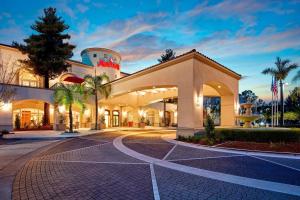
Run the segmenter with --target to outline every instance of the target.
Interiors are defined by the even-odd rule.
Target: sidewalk
[[[146,127],[145,129],[141,128],[125,127],[117,127],[113,128],[109,128],[100,130],[90,130],[89,128],[85,128],[77,129],[76,131],[80,132],[79,133],[73,134],[63,133],[63,131],[46,130],[26,131],[15,131],[14,134],[10,134],[4,135],[4,137],[2,138],[9,139],[58,139],[75,137],[79,137],[93,134],[97,133],[106,132],[116,131],[127,130],[143,130],[147,129],[160,130],[165,129],[167,128],[157,127]]]

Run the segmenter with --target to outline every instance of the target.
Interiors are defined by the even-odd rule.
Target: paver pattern
[[[292,200],[295,199],[299,199],[298,197],[256,189],[251,188],[234,184],[230,184],[225,182],[212,180],[207,178],[199,177],[169,169],[158,166],[155,166],[155,171],[157,178],[158,183],[159,191],[161,195],[161,199],[172,199],[176,200],[187,199],[207,199],[212,200],[216,199],[225,200],[238,200],[240,199],[246,200],[260,199],[258,200],[279,199],[285,200],[288,199]]]
[[[198,149],[171,144],[162,139],[163,131],[145,130],[141,131],[120,131],[98,134],[77,138],[68,139],[59,143],[54,147],[30,160],[18,173],[13,184],[13,199],[114,199],[154,199],[153,182],[153,173],[150,169],[150,164],[130,156],[114,147],[113,140],[120,136],[135,133],[140,134],[127,136],[122,141],[126,147],[142,154],[171,162],[202,169],[270,181],[295,185],[299,185],[300,176],[299,171],[255,158],[243,155]],[[155,176],[160,199],[228,199],[232,200],[243,199],[300,199],[300,197],[287,194],[258,189],[211,179],[182,172],[159,166],[154,163]],[[292,159],[288,160],[284,159],[280,160],[275,158],[274,162],[282,163],[296,168],[299,162]]]
[[[186,160],[176,161],[176,163],[182,164],[198,168],[230,174],[246,177],[265,180],[284,183],[295,185],[300,185],[300,179],[296,179],[295,177],[300,177],[300,171],[293,170],[288,168],[251,157],[247,156],[241,156],[237,157],[231,157],[211,158],[203,160]]]

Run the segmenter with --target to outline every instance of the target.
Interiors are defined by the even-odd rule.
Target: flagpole
[[[277,119],[276,118],[277,122],[277,127],[278,125],[279,120],[278,117],[279,117],[278,112],[279,108],[278,110],[278,91],[276,94],[276,100],[277,104],[276,108],[277,106],[276,110],[277,109],[276,113],[277,111],[276,115]]]
[[[271,126],[274,127],[274,118],[273,113],[274,115],[274,108],[273,110],[274,104],[274,99],[273,90],[272,93],[272,99],[271,104],[272,108],[271,115]]]

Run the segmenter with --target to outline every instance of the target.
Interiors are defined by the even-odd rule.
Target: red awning
[[[65,78],[64,81],[68,82],[77,83],[81,83],[85,80],[84,79],[76,76],[69,76]]]

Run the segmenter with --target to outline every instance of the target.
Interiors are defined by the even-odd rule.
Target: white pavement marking
[[[113,142],[106,142],[108,143],[104,143],[90,146],[80,148],[66,151],[56,153],[52,154],[43,155],[42,157],[45,157],[50,156],[63,154],[67,153],[81,150],[90,148],[98,146],[107,145],[105,144],[110,144]],[[55,148],[55,147],[56,146],[52,147]]]
[[[133,135],[139,134],[141,133],[131,133],[131,134],[119,136],[113,140],[113,145],[119,150],[124,153],[137,159],[164,167],[182,172],[191,174],[212,179],[226,182],[245,186],[265,190],[293,195],[300,196],[300,186],[293,185],[257,179],[244,177],[233,175],[217,172],[201,169],[196,168],[178,164],[155,158],[139,153],[128,148],[122,143],[123,138]]]
[[[147,165],[150,163],[140,163],[124,162],[109,162],[93,161],[76,161],[60,160],[33,160],[31,161],[38,162],[57,162],[74,163],[80,163],[97,164],[112,164],[129,165]]]
[[[156,200],[160,200],[159,190],[158,189],[157,182],[156,178],[153,164],[151,162],[150,166],[150,170],[151,174],[152,185],[154,198]]]
[[[251,151],[235,150],[224,149],[216,147],[217,148],[202,146],[198,145],[184,142],[178,141],[170,138],[170,135],[172,134],[166,134],[161,136],[163,140],[164,140],[173,144],[177,144],[183,146],[197,149],[213,151],[218,152],[228,153],[241,154],[251,156],[249,155],[258,156],[271,157],[280,158],[284,158],[295,159],[300,160],[300,155],[294,154],[290,155],[277,153],[273,153],[255,152]]]
[[[286,168],[287,168],[298,171],[300,172],[300,169],[296,168],[283,164],[282,164],[278,162],[273,161],[259,157],[250,155],[250,157],[251,157],[261,160],[274,164],[285,167]]]
[[[230,155],[228,156],[221,156],[205,157],[200,157],[202,158],[198,157],[190,158],[177,159],[173,159],[169,160],[169,159],[166,161],[172,161],[170,162],[179,161],[184,161],[195,160],[199,160],[214,159],[223,158],[238,157],[244,157],[248,155]]]
[[[162,160],[166,160],[166,159],[174,150],[177,146],[177,145],[178,144],[174,145],[170,151],[166,154]]]
[[[124,143],[129,144],[147,144],[162,145],[171,145],[169,143],[163,142],[165,143],[153,142],[154,143],[148,142],[130,142],[124,141]]]

